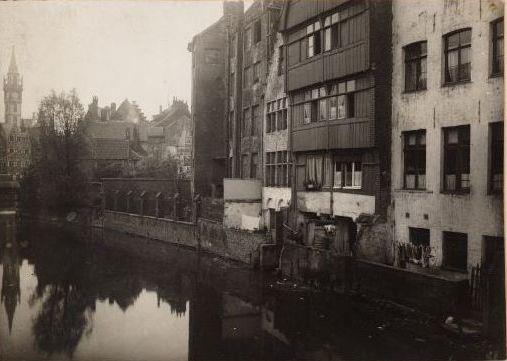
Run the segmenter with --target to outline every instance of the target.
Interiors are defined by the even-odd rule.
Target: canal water
[[[416,360],[478,359],[485,357],[473,343],[449,338],[442,333],[438,322],[429,318],[414,317],[413,311],[396,309],[385,303],[358,296],[350,297],[313,291],[289,281],[262,274],[208,255],[199,254],[193,251],[122,234],[97,231],[57,228],[26,222],[21,225],[9,218],[0,221],[0,272],[1,280],[0,337],[0,360],[156,360]]]

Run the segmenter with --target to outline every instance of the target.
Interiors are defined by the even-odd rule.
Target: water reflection
[[[477,358],[477,353],[436,334],[434,338],[422,337],[418,329],[392,330],[383,318],[384,312],[340,296],[291,290],[274,292],[269,286],[275,280],[267,280],[257,273],[227,264],[212,257],[201,256],[191,251],[115,233],[85,233],[25,223],[16,234],[14,219],[0,223],[2,288],[1,292],[2,312],[0,319],[0,360],[36,360],[43,356],[50,359],[85,360],[109,359],[120,360],[188,360],[195,361],[218,360],[418,360],[470,359]]]

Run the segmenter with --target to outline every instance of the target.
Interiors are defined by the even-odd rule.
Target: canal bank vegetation
[[[32,138],[32,148],[30,164],[21,182],[20,204],[23,211],[28,212],[43,212],[56,215],[63,215],[73,210],[87,205],[87,178],[80,170],[78,160],[83,158],[85,147],[81,124],[84,117],[84,109],[74,89],[73,90],[68,93],[64,92],[58,94],[53,91],[42,99],[39,105],[37,120],[37,125],[33,131],[37,133]]]

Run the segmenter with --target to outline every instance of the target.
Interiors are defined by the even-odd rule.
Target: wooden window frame
[[[408,45],[404,47],[405,79],[405,92],[413,92],[427,89],[427,41],[420,41]],[[416,74],[415,84],[409,84],[409,80],[411,80],[409,69],[413,66],[415,66]]]
[[[451,193],[455,194],[464,193],[469,193],[471,180],[470,179],[470,125],[464,125],[460,126],[450,127],[443,128],[444,152],[443,151],[444,162],[443,160],[442,185],[443,193]],[[454,185],[455,184],[454,190],[447,186],[446,176],[449,176],[455,175]],[[457,143],[449,143],[449,136],[451,131],[457,131]],[[467,167],[468,169],[468,187],[463,187],[463,181],[462,177]],[[456,159],[454,160],[449,159],[451,152],[456,152]],[[454,167],[455,169],[454,173],[448,173],[448,168]],[[468,158],[468,165],[466,165],[466,158]]]
[[[472,53],[471,49],[472,43],[472,28],[463,28],[444,35],[444,85],[452,85],[456,84],[469,82],[471,81],[472,61]],[[457,60],[457,75],[455,80],[453,80],[449,70],[449,57],[448,55],[452,52],[457,52],[458,59]],[[461,69],[464,64],[462,64],[462,54],[464,50],[469,50],[469,63],[465,63],[469,64],[468,77],[466,78],[462,76]],[[454,35],[458,35],[458,44],[450,50],[449,46],[449,39]],[[462,43],[462,37],[466,32],[470,32],[470,41],[467,43]]]
[[[491,22],[491,76],[499,76],[503,75],[504,71],[504,54],[503,56],[504,48],[503,50],[504,28],[503,24],[504,18],[502,17]],[[502,34],[497,33],[499,23],[501,23]],[[501,40],[502,44],[499,46],[499,42]],[[499,51],[501,51],[501,57],[499,55]],[[497,58],[502,58],[499,62]]]
[[[504,122],[495,122],[489,124],[490,141],[489,144],[489,165],[488,194],[503,194],[503,181],[504,141]]]
[[[419,130],[403,132],[403,142],[404,140],[403,149],[404,158],[403,165],[403,189],[422,190],[426,189],[426,130],[422,130]],[[414,173],[408,173],[407,168],[407,161],[410,156],[414,161]],[[407,182],[407,175],[414,175],[414,187],[408,187]],[[424,152],[424,169],[419,163],[418,152]],[[415,136],[415,144],[413,145],[409,144],[409,139],[411,136]],[[421,186],[421,176],[424,176],[424,184]],[[424,138],[424,144],[422,141]]]
[[[252,45],[256,45],[257,43],[261,42],[262,38],[262,24],[261,19],[257,19],[253,24],[252,29]]]

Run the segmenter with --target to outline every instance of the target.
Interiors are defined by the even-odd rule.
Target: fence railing
[[[477,311],[482,311],[484,304],[484,293],[486,289],[486,273],[481,265],[477,264],[471,268],[469,284],[469,288],[470,306],[472,310]]]

